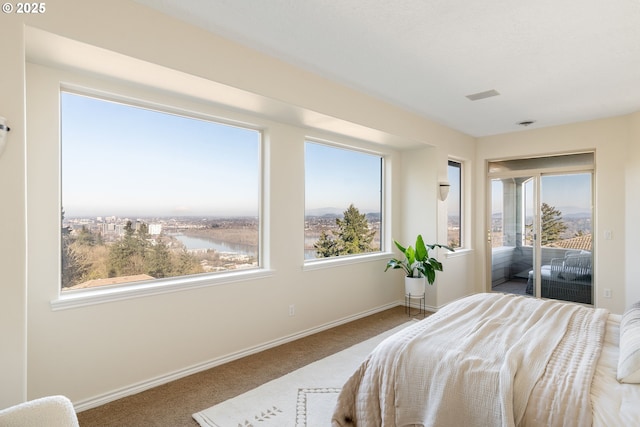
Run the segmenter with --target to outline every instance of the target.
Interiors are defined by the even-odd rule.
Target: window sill
[[[346,256],[312,260],[305,261],[303,268],[302,266],[303,271],[309,271],[353,264],[383,260],[387,260],[395,256],[390,252],[378,252],[374,254]]]
[[[460,248],[462,249],[456,249],[454,252],[448,251],[444,254],[445,259],[460,257],[469,255],[473,253],[473,249],[464,248]]]
[[[224,284],[270,277],[274,274],[273,270],[261,269],[254,269],[241,272],[224,273],[176,279],[169,279],[107,288],[70,291],[63,293],[56,299],[50,302],[53,311],[69,309],[86,306],[155,295],[213,286]]]

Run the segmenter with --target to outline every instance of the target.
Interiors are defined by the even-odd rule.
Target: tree
[[[154,278],[161,278],[170,276],[172,268],[171,258],[171,254],[166,244],[162,241],[158,241],[151,249],[146,260],[147,268],[147,273]]]
[[[561,240],[561,236],[568,228],[562,219],[562,212],[554,207],[549,205],[546,203],[542,203],[541,210],[542,215],[541,244],[543,246],[556,241]]]
[[[66,288],[82,282],[89,273],[91,269],[91,264],[86,247],[83,251],[83,246],[89,246],[93,245],[95,241],[91,232],[84,225],[76,237],[72,237],[71,228],[68,226],[61,228],[61,287]],[[64,222],[65,210],[61,209],[61,221]]]
[[[336,219],[337,230],[331,233],[336,236],[331,236],[325,231],[322,232],[320,238],[314,245],[318,257],[328,257],[369,252],[375,250],[371,245],[375,234],[375,230],[370,230],[368,222],[366,218],[366,214],[360,214],[359,210],[352,203],[343,214],[343,219]]]
[[[93,246],[96,242],[95,236],[90,232],[84,224],[81,229],[78,232],[76,238],[75,236],[75,241],[82,245]]]
[[[70,236],[67,235],[62,238],[61,283],[61,287],[64,288],[75,285],[84,281],[85,277],[90,273],[91,268],[91,264],[88,259],[88,255],[86,250],[82,250],[82,246],[75,242],[71,241]]]
[[[337,242],[330,234],[323,230],[320,237],[318,241],[314,243],[314,247],[316,250],[317,257],[330,257],[339,255],[339,251]]]
[[[144,252],[145,246],[140,239],[136,237],[131,221],[127,221],[124,230],[124,237],[110,247],[108,265],[108,273],[109,277],[115,277],[141,274],[145,272],[144,263]]]
[[[360,214],[359,210],[352,204],[348,208],[344,213],[344,220],[337,219],[336,223],[339,229],[338,234],[341,245],[340,250],[340,255],[350,254],[354,254],[366,252],[370,252],[374,249],[371,246],[375,233],[375,230],[370,230],[368,222],[366,218],[366,214]]]
[[[203,268],[198,261],[195,256],[186,250],[182,250],[178,256],[177,264],[175,272],[174,271],[175,275],[187,275],[196,274],[204,272]]]
[[[139,239],[143,242],[147,242],[147,241],[150,237],[150,235],[148,230],[148,226],[146,223],[142,223],[137,231],[137,235]]]

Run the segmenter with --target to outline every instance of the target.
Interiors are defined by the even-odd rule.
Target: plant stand
[[[405,295],[405,311],[409,317],[415,317],[421,315],[424,317],[426,313],[425,306],[426,308],[426,293],[415,295],[409,293]],[[412,313],[411,300],[418,300],[419,304],[418,312]]]

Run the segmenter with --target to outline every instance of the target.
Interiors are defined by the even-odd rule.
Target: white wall
[[[625,309],[626,295],[632,287],[633,278],[625,275],[625,248],[627,248],[628,224],[636,220],[625,211],[625,200],[629,199],[629,190],[625,190],[625,166],[627,162],[627,152],[634,142],[629,137],[629,117],[614,118],[479,138],[477,144],[477,176],[476,187],[477,212],[486,213],[486,161],[492,159],[592,150],[596,152],[595,202],[596,206],[594,234],[596,249],[594,264],[595,278],[595,305],[619,314]],[[486,214],[478,215],[475,226],[477,242],[483,242],[486,226]],[[477,274],[481,274],[486,277],[486,244],[478,244],[479,261]],[[605,287],[612,290],[612,298],[604,298],[603,291]],[[613,240],[604,240],[604,234],[606,230],[613,232]],[[636,154],[635,165],[639,161]],[[638,249],[632,249],[636,254]]]
[[[427,285],[426,305],[429,310],[436,310],[448,302],[482,290],[482,278],[476,276],[474,252],[475,244],[474,235],[470,231],[473,224],[472,206],[475,200],[471,190],[474,165],[475,144],[461,144],[460,141],[451,140],[445,148],[429,147],[402,151],[402,172],[401,176],[403,203],[400,213],[402,226],[401,237],[393,236],[404,245],[414,245],[417,234],[422,234],[426,243],[446,244],[448,239],[447,226],[447,208],[446,201],[439,201],[439,182],[447,181],[447,169],[449,156],[463,163],[463,188],[466,192],[463,205],[463,221],[464,247],[452,253],[437,248],[434,252],[443,265],[443,272],[439,272],[433,285]]]
[[[461,208],[463,220],[462,226],[462,247],[451,253],[447,251],[437,257],[443,263],[443,274],[438,275],[435,283],[437,291],[437,308],[449,302],[474,293],[484,291],[483,284],[483,277],[477,274],[477,267],[478,263],[476,257],[478,245],[482,244],[483,240],[477,240],[474,231],[475,219],[478,215],[475,206],[477,196],[474,185],[476,178],[476,143],[470,145],[463,140],[459,139],[448,144],[445,149],[438,149],[439,157],[438,165],[439,169],[438,182],[448,181],[448,163],[449,158],[462,163],[462,204]],[[447,221],[448,223],[447,202],[438,201],[438,243],[446,243],[448,239]]]
[[[626,155],[626,163],[625,167],[626,175],[625,197],[626,207],[626,244],[624,248],[626,263],[626,308],[634,302],[640,301],[640,269],[638,266],[638,260],[640,260],[640,190],[640,112],[629,115],[629,140],[628,149]]]
[[[21,40],[22,25],[20,21],[4,17],[0,29],[0,48],[3,65],[0,70],[0,115],[6,118],[11,131],[8,133],[4,153],[0,154],[0,262],[2,298],[0,298],[0,336],[3,340],[0,349],[0,407],[23,401],[26,395],[26,284],[25,183],[25,159],[24,148],[25,133],[24,110],[24,44],[15,42]]]
[[[302,251],[291,251],[303,241],[303,137],[314,132],[328,138],[326,130],[372,141],[388,152],[394,168],[390,180],[392,227],[388,235],[403,235],[404,190],[400,187],[400,156],[396,149],[429,145],[438,149],[435,177],[445,175],[447,154],[473,159],[473,139],[407,112],[159,14],[130,1],[91,2],[66,0],[50,5],[41,16],[4,15],[0,35],[3,57],[0,114],[6,116],[12,129],[8,149],[0,159],[0,198],[3,202],[2,233],[0,260],[3,273],[3,297],[0,301],[0,333],[3,337],[0,370],[0,407],[48,394],[67,394],[81,409],[183,374],[248,350],[402,302],[401,276],[383,272],[385,261],[381,259],[314,270],[302,270]],[[25,122],[25,42],[30,60],[68,69],[81,68],[99,80],[102,73],[130,80],[132,91],[146,91],[150,85],[168,92],[182,91],[191,92],[181,102],[268,123],[268,198],[265,215],[268,221],[269,261],[274,274],[264,278],[56,311],[49,305],[58,292],[56,236],[58,228],[57,191],[48,191],[52,160],[56,158],[56,103],[48,89],[29,79],[28,113]],[[427,236],[440,236],[445,225],[439,217],[434,184],[424,192],[430,213],[422,231]],[[57,77],[38,65],[30,68],[29,74],[42,74],[40,81]],[[461,257],[458,268],[473,271],[472,258]],[[296,304],[296,316],[288,317],[288,304]],[[217,103],[232,105],[233,110],[221,110]],[[405,220],[415,223],[413,212]],[[448,280],[446,270],[439,286]],[[104,84],[122,84],[110,79]]]
[[[432,147],[404,151],[402,155],[402,174],[401,179],[402,191],[405,196],[400,214],[402,226],[402,233],[398,236],[394,236],[394,239],[399,241],[405,248],[409,245],[415,247],[416,236],[422,234],[425,243],[437,243],[437,227],[434,226],[438,220],[436,191],[438,173],[437,148]],[[436,283],[427,286],[426,295],[426,304],[430,310],[438,306]],[[387,273],[403,276],[400,270]]]

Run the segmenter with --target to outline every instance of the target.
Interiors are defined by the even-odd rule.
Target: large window
[[[305,148],[305,260],[316,259],[381,251],[382,197],[382,188],[383,158],[379,155],[315,142],[307,141]]]
[[[464,247],[463,237],[462,198],[462,163],[452,160],[448,160],[448,178],[450,186],[449,194],[447,200],[447,211],[448,219],[447,234],[448,246],[455,248]]]
[[[261,133],[255,130],[94,97],[62,90],[61,95],[61,186],[62,208],[61,232],[62,252],[61,284],[63,291],[259,267],[259,246],[260,166]]]

